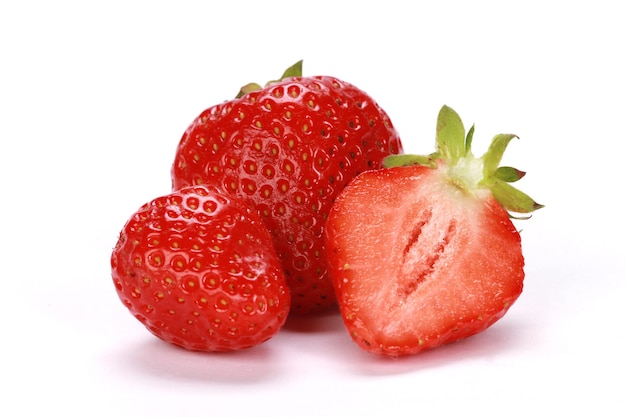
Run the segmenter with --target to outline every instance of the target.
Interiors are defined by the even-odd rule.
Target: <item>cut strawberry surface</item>
[[[337,210],[342,211],[341,219],[334,218],[328,232],[334,236],[335,258],[333,264],[338,265],[338,292],[343,295],[340,300],[346,320],[357,329],[353,335],[359,343],[380,348],[389,353],[405,351],[408,346],[425,347],[437,344],[457,331],[468,335],[484,326],[493,314],[502,315],[521,292],[523,276],[519,234],[510,222],[502,222],[507,213],[493,200],[487,203],[464,196],[453,186],[441,181],[439,173],[424,167],[390,169],[382,173],[363,173],[349,188],[359,188],[362,195],[355,199],[348,191],[337,203]],[[359,198],[375,201],[376,215],[362,222],[363,208]]]
[[[366,351],[389,355],[398,355],[414,353],[475,334],[485,329],[503,316],[522,291],[524,275],[520,236],[510,219],[507,209],[527,213],[541,207],[526,195],[510,186],[506,180],[520,179],[516,169],[499,170],[498,165],[506,144],[514,135],[497,135],[485,156],[476,159],[471,153],[472,128],[466,137],[460,118],[450,109],[444,106],[438,120],[437,152],[427,156],[402,155],[388,158],[387,165],[396,167],[362,173],[340,195],[331,211],[326,230],[327,246],[330,268],[344,322],[355,342]]]

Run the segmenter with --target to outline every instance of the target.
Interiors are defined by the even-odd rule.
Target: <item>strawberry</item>
[[[283,325],[289,312],[290,298],[283,273],[272,245],[269,233],[255,211],[242,202],[220,192],[214,187],[196,186],[185,188],[154,200],[142,206],[128,221],[123,228],[111,257],[112,276],[118,295],[125,306],[148,330],[161,339],[186,349],[200,351],[223,351],[243,349],[260,344],[275,335]]]
[[[236,99],[210,107],[201,113],[186,130],[179,143],[172,168],[173,189],[198,184],[211,184],[234,196],[245,200],[256,209],[270,231],[292,295],[292,312],[303,314],[318,312],[336,304],[325,255],[323,232],[329,210],[335,198],[348,182],[361,172],[381,168],[384,157],[402,152],[400,140],[389,118],[371,97],[351,84],[329,76],[301,77],[301,61],[285,72],[282,78],[263,87],[253,84],[246,85]]]
[[[510,167],[498,167],[505,148],[514,135],[504,134],[495,136],[487,152],[480,159],[473,156],[471,150],[473,126],[467,135],[458,114],[445,105],[439,114],[437,129],[437,151],[427,156],[399,155],[386,158],[384,169],[363,173],[344,189],[330,212],[326,230],[326,245],[331,273],[344,323],[355,343],[367,352],[393,356],[412,354],[473,335],[486,329],[503,316],[521,294],[524,277],[524,263],[520,236],[510,219],[510,212],[529,213],[542,206],[508,183],[521,178],[522,172]]]

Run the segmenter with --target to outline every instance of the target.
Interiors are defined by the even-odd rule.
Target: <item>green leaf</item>
[[[529,213],[544,207],[543,205],[539,204],[526,194],[507,183],[503,181],[496,180],[489,186],[495,199],[508,211],[519,213]]]
[[[504,153],[509,143],[513,138],[517,138],[517,136],[513,134],[498,134],[493,139],[486,153],[482,157],[484,165],[483,172],[484,178],[488,178],[494,176]]]
[[[262,88],[259,84],[255,83],[249,83],[243,86],[242,86],[239,92],[236,96],[236,98],[240,98],[249,93],[255,91],[259,90]]]
[[[302,76],[303,59],[299,61],[287,68],[282,75],[278,80],[272,80],[266,83],[266,86],[272,83],[276,82],[281,81],[286,78],[297,76]],[[249,93],[255,91],[259,90],[263,88],[260,84],[256,83],[249,83],[240,88],[239,92],[236,96],[236,98],[240,98]]]
[[[496,178],[509,183],[517,181],[524,177],[526,173],[515,168],[506,166],[501,166],[503,167],[498,167],[495,173]]]
[[[300,60],[294,64],[285,70],[285,71],[279,80],[282,80],[286,78],[298,76],[302,76],[303,60]]]
[[[384,158],[383,163],[383,167],[388,168],[406,166],[419,165],[426,166],[432,168],[436,168],[436,154],[424,155],[399,154],[397,155],[390,155]]]
[[[297,77],[302,76],[302,74],[303,60],[300,60],[285,70],[281,77],[279,79],[275,80],[271,80],[266,83],[266,87],[267,86],[273,83],[278,82],[290,77]]]
[[[438,151],[445,160],[449,161],[450,165],[454,165],[459,159],[465,155],[465,130],[461,119],[457,113],[448,106],[444,105],[439,112],[436,129],[437,133],[436,139]]]
[[[465,156],[469,156],[472,155],[471,147],[475,128],[475,125],[472,125],[470,129],[467,134],[465,141]]]

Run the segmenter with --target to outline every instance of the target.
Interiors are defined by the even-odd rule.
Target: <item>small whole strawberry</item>
[[[289,311],[290,297],[279,261],[273,248],[270,235],[256,212],[242,202],[220,192],[215,187],[195,186],[184,188],[143,205],[128,221],[123,228],[111,256],[112,278],[121,301],[148,330],[161,339],[186,349],[198,351],[228,351],[251,347],[266,341],[277,333],[284,323]]]
[[[254,84],[246,85],[236,99],[206,109],[194,120],[180,140],[172,168],[173,189],[200,184],[211,184],[230,194],[246,201],[254,207],[269,229],[292,295],[292,311],[298,314],[314,313],[336,304],[333,287],[329,277],[323,237],[327,215],[336,196],[360,172],[381,168],[384,157],[402,152],[400,140],[389,118],[371,97],[351,84],[328,76],[301,77],[301,61],[285,72],[279,81],[271,82],[264,88]]]
[[[445,105],[440,111],[437,126],[437,151],[427,156],[403,155],[391,156],[385,160],[385,169],[363,173],[343,190],[332,209],[327,223],[326,240],[330,269],[344,323],[355,343],[367,352],[393,356],[412,354],[473,335],[486,329],[503,316],[523,291],[524,265],[520,235],[511,221],[509,212],[528,213],[543,207],[509,184],[521,178],[525,173],[510,167],[498,167],[506,147],[514,135],[496,134],[486,154],[478,158],[471,153],[473,126],[467,135],[458,114]]]

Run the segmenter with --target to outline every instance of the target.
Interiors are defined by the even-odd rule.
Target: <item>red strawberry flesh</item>
[[[361,174],[337,202],[337,210],[343,215],[333,219],[328,229],[337,241],[335,251],[329,247],[333,262],[341,271],[337,278],[339,299],[356,341],[371,350],[382,350],[389,354],[396,352],[411,353],[449,341],[451,337],[460,338],[474,333],[500,318],[520,294],[524,277],[519,235],[500,205],[492,198],[484,202],[465,196],[458,189],[440,180],[438,172],[425,167],[407,167],[387,170],[383,172]],[[376,205],[376,215],[363,220],[363,207],[359,202],[367,199]],[[358,190],[359,196],[350,195],[351,190]],[[341,230],[350,230],[346,235]]]
[[[519,296],[523,288],[524,268],[520,236],[512,222],[510,212],[527,213],[543,207],[508,183],[521,179],[523,172],[510,167],[498,167],[505,148],[516,135],[506,134],[496,135],[486,153],[478,159],[471,152],[473,128],[466,135],[460,117],[445,105],[438,115],[436,151],[429,155],[398,155],[385,158],[385,169],[362,173],[344,189],[335,202],[328,219],[326,231],[326,245],[331,273],[344,322],[355,342],[366,351],[394,356],[415,353],[461,339],[485,330],[503,316]]]

